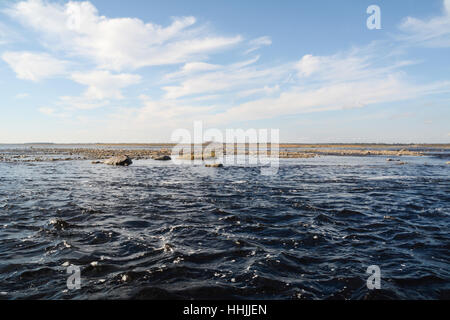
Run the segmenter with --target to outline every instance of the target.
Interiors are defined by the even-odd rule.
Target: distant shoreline
[[[435,148],[450,148],[450,143],[376,143],[295,143],[283,142],[279,144],[279,148],[332,148],[336,147],[343,148],[381,148],[392,147],[399,148],[403,147],[410,148],[418,148],[422,147]],[[103,147],[112,146],[127,146],[134,147],[132,146],[147,147],[173,147],[179,144],[174,143],[57,143],[47,142],[45,143],[0,143],[0,145],[4,145],[7,146],[12,145],[35,146],[53,146],[57,145],[62,146],[99,146]],[[247,144],[246,145],[258,145],[255,143]],[[243,143],[239,143],[236,145],[244,145]],[[234,144],[228,143],[229,147]]]

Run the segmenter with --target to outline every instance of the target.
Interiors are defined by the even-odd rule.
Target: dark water
[[[415,158],[401,157],[408,164],[400,165],[386,161],[386,157],[330,157],[310,159],[281,159],[278,175],[262,176],[258,168],[232,166],[219,169],[199,166],[181,166],[149,160],[137,161],[130,167],[95,166],[88,161],[25,163],[0,163],[0,299],[34,298],[45,299],[175,298],[338,299],[386,298],[391,299],[450,299],[450,167],[441,158],[425,157]],[[381,269],[381,290],[371,291],[366,288],[366,270],[369,265],[378,265]],[[69,264],[81,267],[81,290],[68,290],[66,269]]]

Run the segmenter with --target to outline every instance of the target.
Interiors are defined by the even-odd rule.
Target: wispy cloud
[[[298,75],[301,80],[325,82],[345,82],[371,78],[384,77],[404,67],[418,63],[416,61],[396,58],[393,62],[390,58],[391,52],[386,52],[385,46],[385,42],[374,42],[365,47],[357,47],[345,52],[341,52],[330,56],[316,56],[309,54],[302,57],[296,65],[298,71]]]
[[[271,45],[272,43],[272,42],[271,38],[267,36],[263,36],[249,41],[249,44],[250,48],[245,51],[245,54],[247,54],[259,49],[262,47]]]
[[[228,124],[238,121],[245,121],[271,119],[281,116],[365,107],[369,105],[407,100],[430,95],[450,92],[450,81],[445,81],[421,84],[410,81],[402,69],[417,62],[409,60],[392,59],[390,49],[385,47],[385,43],[372,43],[366,47],[356,48],[328,56],[314,56],[309,54],[302,57],[298,61],[272,67],[254,65],[255,61],[251,63],[240,62],[229,65],[211,68],[203,68],[201,73],[189,74],[176,78],[178,85],[162,87],[166,92],[163,100],[155,103],[161,104],[165,100],[170,100],[172,105],[171,116],[175,117],[177,111],[183,110],[182,106],[204,95],[211,96],[216,101],[225,101],[230,95],[239,99],[247,96],[250,100],[227,106],[219,103],[205,113],[198,109],[195,117],[217,125]],[[287,78],[292,74],[296,75],[286,83],[283,79]]]
[[[274,118],[285,115],[293,115],[306,113],[357,108],[379,103],[401,101],[443,92],[450,92],[450,82],[437,83],[426,85],[417,85],[409,84],[396,76],[394,75],[385,78],[379,79],[367,79],[362,81],[322,85],[316,88],[295,87],[281,93],[278,97],[259,99],[237,105],[223,112],[211,117],[210,122],[217,123],[229,123],[237,120],[243,121],[267,119]]]
[[[427,20],[423,20],[412,17],[408,17],[401,23],[400,28],[404,33],[399,38],[412,44],[430,47],[450,47],[450,0],[443,0],[443,11],[441,16],[431,18]]]
[[[174,85],[162,87],[166,92],[165,99],[176,99],[189,96],[204,94],[210,95],[221,92],[222,94],[232,91],[236,94],[241,91],[245,91],[265,86],[270,85],[274,82],[281,81],[292,69],[292,65],[282,65],[270,67],[253,66],[259,57],[256,58],[227,65],[218,67],[212,70],[204,70],[204,72],[193,74],[185,74],[185,76],[177,78],[178,83]]]
[[[219,65],[202,62],[191,62],[184,64],[184,65],[179,71],[167,74],[166,73],[165,80],[170,80],[179,79],[190,75],[213,70],[221,69],[223,67]]]

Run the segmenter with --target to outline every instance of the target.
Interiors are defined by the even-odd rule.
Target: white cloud
[[[272,44],[272,42],[271,38],[267,36],[263,36],[252,40],[249,42],[250,48],[244,53],[247,54],[256,50],[264,46],[268,46]]]
[[[381,48],[385,43],[380,43],[376,44],[371,44],[364,48],[354,48],[347,52],[342,52],[328,56],[314,56],[310,54],[303,56],[296,65],[300,80],[311,82],[311,81],[334,82],[344,82],[360,80],[371,78],[385,77],[395,72],[400,68],[417,63],[416,61],[396,59],[396,62],[390,62],[390,52],[386,54]]]
[[[413,82],[401,67],[416,63],[392,54],[400,47],[398,41],[388,48],[385,42],[334,54],[321,56],[308,54],[293,61],[268,64],[260,61],[258,55],[243,61],[220,63],[211,59],[211,53],[228,48],[243,41],[239,35],[223,36],[213,34],[204,26],[198,26],[195,17],[178,17],[165,27],[135,18],[109,18],[102,16],[90,2],[62,2],[39,0],[16,1],[5,11],[9,16],[35,31],[39,40],[51,54],[27,52],[5,52],[2,57],[16,73],[18,78],[35,81],[56,76],[63,76],[86,87],[79,96],[60,96],[53,104],[39,109],[42,114],[91,124],[96,138],[105,136],[109,140],[125,137],[122,141],[163,137],[166,141],[173,129],[191,126],[193,120],[203,120],[210,125],[232,124],[241,121],[261,120],[305,113],[358,108],[369,105],[413,99],[437,93],[450,92],[450,82],[439,82],[428,84]],[[424,21],[409,17],[402,25],[406,39],[425,45],[444,46],[450,38],[450,0],[445,0],[446,11],[443,16]],[[161,69],[143,70],[140,74],[148,76],[146,83],[150,97],[141,95],[141,105],[130,108],[118,105],[126,94],[126,88],[145,81],[134,71],[144,66],[179,64],[175,72],[167,73],[157,78]],[[264,36],[249,41],[240,48],[247,54],[272,43],[271,38]],[[108,106],[100,116],[89,117],[89,110]],[[4,28],[0,25],[0,45]]]
[[[316,57],[310,54],[303,56],[301,60],[297,63],[297,66],[299,73],[300,76],[309,76],[320,68],[321,63],[323,63],[322,59],[318,57]]]
[[[179,71],[172,73],[167,74],[165,77],[166,80],[171,80],[184,77],[190,75],[207,71],[215,70],[223,68],[221,67],[223,66],[201,62],[189,62],[184,65]]]
[[[221,125],[241,121],[272,119],[276,117],[306,113],[357,108],[375,104],[405,100],[450,91],[450,82],[439,82],[428,84],[418,84],[410,82],[401,68],[416,62],[392,58],[391,50],[382,43],[376,43],[362,48],[354,48],[349,51],[327,56],[306,55],[297,62],[271,67],[255,65],[257,58],[222,66],[206,64],[194,64],[182,67],[175,77],[169,77],[169,81],[174,81],[175,85],[163,86],[166,93],[161,101],[153,101],[153,106],[160,106],[169,103],[171,107],[165,118],[167,123],[173,121],[185,123],[192,118],[181,116],[186,104],[212,99],[222,102],[207,111],[191,108],[196,111],[195,121],[201,119],[210,124]],[[148,108],[136,109],[136,114],[157,114],[167,109]],[[230,96],[234,98],[249,98],[244,102],[233,102],[231,107],[223,102]],[[291,74],[298,74],[288,82],[284,81]],[[151,117],[139,117],[150,121]],[[191,68],[193,72],[186,72]]]
[[[280,86],[278,85],[276,85],[272,87],[266,85],[262,88],[258,88],[241,91],[236,93],[237,96],[240,97],[244,97],[256,95],[272,95],[280,91]]]
[[[271,38],[267,36],[262,36],[264,37],[261,37],[254,39],[250,41],[250,45],[258,46],[262,46],[271,45],[272,43]]]
[[[71,78],[78,83],[89,86],[84,95],[86,98],[93,99],[108,99],[106,98],[123,99],[121,89],[140,82],[142,78],[138,75],[130,74],[112,74],[108,71],[96,70],[91,72],[85,73],[80,72],[72,74]]]
[[[302,57],[293,67],[298,73],[298,78],[293,80],[292,86],[281,90],[277,97],[264,97],[236,105],[223,112],[211,117],[210,121],[217,123],[231,122],[235,119],[240,119],[241,121],[273,118],[277,116],[355,108],[381,103],[408,100],[423,96],[446,92],[450,92],[450,82],[445,81],[428,84],[415,84],[407,80],[406,75],[399,70],[405,66],[415,63],[415,61],[395,59],[391,62],[390,49],[385,53],[386,48],[384,43],[373,43],[366,47],[358,48],[328,56],[314,56],[309,54]]]
[[[2,59],[13,69],[19,79],[37,81],[55,76],[62,75],[66,73],[67,62],[56,59],[45,53],[21,52],[7,52],[2,55]]]
[[[395,74],[400,68],[413,63],[413,61],[396,59],[394,63],[388,64],[389,57],[372,44],[366,48],[355,48],[349,51],[327,56],[314,56],[310,54],[303,56],[297,63],[290,63],[274,66],[267,66],[255,65],[259,57],[223,66],[203,67],[197,72],[189,73],[184,70],[186,66],[179,71],[170,75],[168,79],[176,82],[172,85],[166,85],[162,87],[166,92],[164,99],[178,99],[183,97],[191,99],[200,95],[233,95],[237,98],[252,96],[259,94],[265,96],[288,91],[290,86],[304,87],[310,89],[330,86],[332,84],[360,81],[385,79]],[[298,77],[291,77],[297,73]]]
[[[4,10],[9,16],[32,28],[42,35],[43,40],[48,47],[63,50],[66,54],[86,57],[94,61],[100,68],[118,71],[128,68],[135,69],[147,66],[164,65],[188,62],[197,57],[204,57],[209,53],[229,47],[242,41],[241,36],[218,36],[211,34],[203,27],[193,28],[197,20],[193,17],[174,18],[172,24],[166,27],[151,23],[145,23],[141,20],[136,18],[109,18],[99,15],[97,9],[89,2],[69,2],[64,5],[38,0],[28,0],[19,2]]]
[[[219,68],[220,68],[220,66],[206,63],[200,62],[190,62],[192,63],[188,63],[183,66],[182,71],[186,73],[191,73],[201,71],[206,71],[213,70]]]
[[[140,75],[128,74],[113,74],[108,71],[98,70],[87,72],[78,72],[71,75],[72,80],[81,84],[88,86],[83,95],[79,96],[61,96],[55,104],[59,113],[62,109],[65,115],[74,114],[74,111],[96,109],[110,105],[110,99],[124,99],[121,90],[129,86],[139,83],[141,79]],[[56,109],[53,108],[44,109],[44,113],[50,110],[47,114],[55,115]]]
[[[269,119],[288,115],[363,107],[367,105],[411,99],[432,94],[450,91],[450,82],[435,83],[427,85],[416,85],[408,83],[398,73],[386,77],[336,83],[332,81],[318,85],[297,85],[288,89],[280,90],[275,87],[266,87],[272,97],[259,98],[243,103],[237,104],[230,108],[227,106],[210,104],[203,106],[192,104],[185,100],[153,100],[145,95],[141,95],[142,106],[134,108],[120,108],[108,117],[106,126],[102,126],[101,133],[108,141],[120,140],[125,141],[168,141],[171,132],[178,128],[191,128],[193,121],[202,120],[208,127],[235,124],[237,120],[242,122]],[[219,94],[217,98],[224,97]]]
[[[443,13],[441,16],[432,18],[427,20],[423,20],[412,17],[407,17],[400,26],[400,28],[405,34],[400,37],[400,39],[405,40],[411,43],[431,47],[450,47],[450,0],[443,0]]]
[[[346,109],[363,107],[367,105],[413,99],[422,96],[450,91],[450,82],[436,83],[424,86],[408,84],[396,75],[391,75],[386,78],[370,79],[356,82],[334,83],[324,84],[316,88],[295,87],[287,91],[282,92],[278,97],[272,98],[263,98],[240,104],[209,118],[209,122],[220,124],[233,122],[237,120],[242,121],[269,119],[284,115],[292,115],[304,113]]]
[[[188,74],[183,78],[178,78],[179,82],[175,85],[165,86],[163,88],[166,92],[165,99],[176,99],[196,95],[204,94],[209,95],[220,92],[225,93],[233,90],[236,94],[240,91],[245,91],[270,85],[275,82],[279,81],[291,71],[291,65],[283,65],[263,68],[251,65],[257,61],[257,58],[253,59],[215,68],[208,72],[204,72],[197,74]]]

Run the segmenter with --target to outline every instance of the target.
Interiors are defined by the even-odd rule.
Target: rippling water
[[[88,161],[25,163],[0,163],[0,299],[30,298],[53,299],[140,298],[197,298],[316,299],[339,298],[450,299],[450,233],[450,167],[442,159],[430,157],[402,158],[406,165],[398,165],[386,161],[386,157],[337,157],[327,156],[313,159],[281,159],[279,173],[273,176],[262,176],[259,168],[232,166],[218,169],[199,166],[181,166],[149,160],[135,161],[131,167],[94,166]],[[368,265],[378,265],[381,269],[381,290],[369,291],[366,286]],[[67,264],[81,267],[81,290],[67,290]]]

